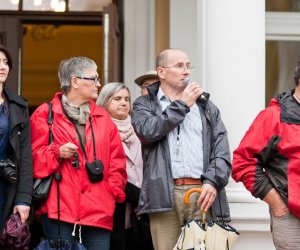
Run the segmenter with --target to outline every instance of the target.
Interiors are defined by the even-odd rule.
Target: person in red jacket
[[[61,61],[58,74],[61,86],[62,92],[56,93],[52,100],[53,120],[53,143],[48,145],[49,132],[48,119],[49,108],[46,102],[37,108],[30,118],[32,140],[34,178],[42,178],[54,173],[60,173],[62,178],[59,184],[60,218],[58,222],[58,215],[57,182],[53,179],[48,199],[37,212],[41,217],[46,238],[55,242],[58,238],[57,222],[60,224],[60,236],[63,241],[74,242],[76,238],[74,232],[78,233],[77,237],[82,240],[83,245],[90,250],[108,250],[113,221],[113,215],[115,207],[115,202],[122,202],[126,199],[124,191],[127,179],[125,166],[126,158],[117,126],[113,122],[106,111],[96,105],[94,101],[98,96],[98,89],[101,85],[97,71],[97,66],[93,60],[83,57],[75,57]],[[95,168],[102,169],[103,176],[91,174]]]
[[[258,115],[246,133],[240,144],[233,154],[233,162],[232,177],[237,182],[241,181],[254,197],[258,197],[267,203],[270,209],[271,227],[275,249],[289,249],[291,250],[300,249],[300,178],[300,118],[300,61],[294,72],[295,88],[279,95],[276,99],[272,99],[268,107]]]

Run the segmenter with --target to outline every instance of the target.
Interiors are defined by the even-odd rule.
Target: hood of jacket
[[[279,106],[281,110],[280,118],[282,122],[293,124],[300,124],[300,116],[299,109],[300,105],[297,101],[293,96],[294,92],[295,94],[295,89],[292,89],[292,90],[279,94],[277,97],[272,99],[269,104],[269,107],[274,106]]]

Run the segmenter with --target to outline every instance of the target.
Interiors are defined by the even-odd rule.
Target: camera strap
[[[94,161],[98,160],[97,159],[96,154],[96,148],[95,139],[93,127],[92,123],[92,119],[93,118],[89,117],[89,120],[91,128],[93,142],[93,146],[94,156]]]
[[[47,105],[48,103],[48,117],[47,121],[49,128],[49,135],[48,144],[50,145],[53,141],[53,118],[52,103],[48,102]]]
[[[77,124],[67,113],[64,109],[62,104],[62,109],[67,118],[74,126],[79,139],[80,146],[84,154],[86,160],[88,163],[88,159],[86,151],[84,146],[82,137],[78,129]],[[94,132],[92,124],[92,119],[89,115],[89,120],[91,128],[92,133],[93,147],[93,155],[95,161],[96,159],[96,145],[95,141]]]
[[[92,135],[93,147],[93,154],[94,160],[97,160],[96,153],[96,147],[94,133],[92,122],[91,116],[90,118],[89,116],[89,120],[91,128]],[[74,124],[77,135],[78,135],[81,148],[85,156],[87,163],[88,161],[88,159],[87,154],[84,147],[83,143],[82,138],[75,123],[71,120],[72,123]]]
[[[77,127],[78,123],[75,122],[68,114],[65,110],[62,103],[61,102],[62,108],[62,109],[67,118],[74,126],[79,139],[80,146],[84,154],[86,160],[88,163],[88,159],[86,151],[84,146],[82,137]],[[93,155],[95,161],[96,159],[96,146],[94,134],[92,123],[92,119],[89,115],[89,120],[91,128],[92,133],[93,147]]]

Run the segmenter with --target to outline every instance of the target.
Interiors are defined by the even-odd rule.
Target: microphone
[[[193,82],[191,78],[187,77],[189,78],[187,78],[184,80],[184,84],[188,85],[189,84]],[[202,99],[206,101],[207,101],[207,100],[204,94],[201,94],[200,97]]]
[[[184,84],[189,85],[187,84],[192,83],[191,77],[190,79],[189,77],[184,80]]]

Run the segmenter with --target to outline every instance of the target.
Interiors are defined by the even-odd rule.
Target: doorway
[[[5,84],[10,89],[14,92],[23,95],[28,101],[31,114],[37,106],[42,103],[51,100],[55,92],[59,91],[60,89],[57,73],[59,62],[63,59],[75,56],[85,56],[94,60],[98,66],[98,71],[102,81],[102,85],[108,82],[115,81],[123,82],[123,0],[118,0],[103,7],[104,2],[112,2],[112,0],[106,1],[96,2],[101,5],[101,12],[97,11],[71,11],[71,9],[63,13],[59,13],[48,11],[27,11],[19,10],[15,12],[0,11],[0,43],[5,45],[11,53],[13,61],[13,67]],[[71,4],[74,1],[66,1]]]
[[[59,63],[62,59],[78,56],[84,56],[93,59],[98,66],[98,70],[100,77],[102,76],[103,60],[103,47],[102,26],[98,25],[94,25],[52,24],[42,24],[23,24],[22,55],[22,77],[21,94],[28,100],[30,112],[33,112],[36,107],[43,103],[51,100],[55,92],[60,91],[60,85],[58,80],[57,71]]]

